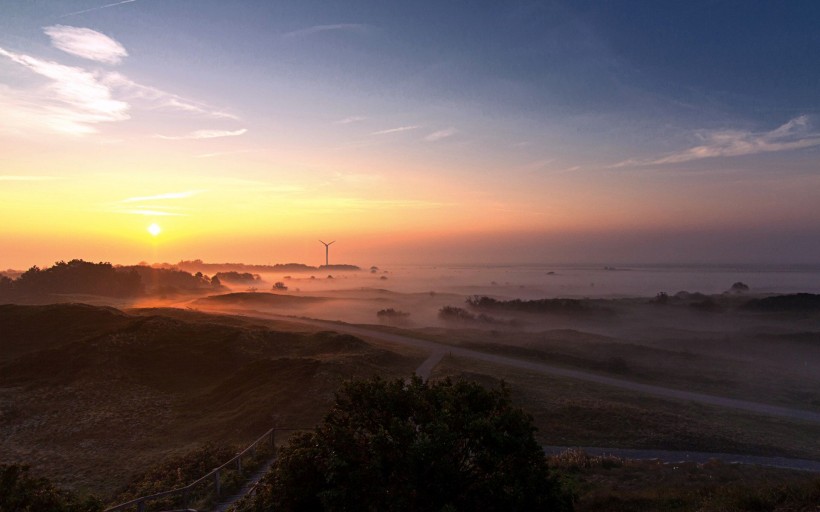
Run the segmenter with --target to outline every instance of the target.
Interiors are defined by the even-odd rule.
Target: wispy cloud
[[[62,132],[79,135],[97,132],[93,125],[102,122],[122,121],[129,119],[129,104],[113,98],[111,89],[99,80],[97,75],[81,68],[63,65],[58,63],[8,51],[0,48],[1,55],[37,74],[50,80],[48,84],[30,92],[19,91],[6,88],[0,90],[0,105],[7,116],[20,124],[39,125]]]
[[[35,181],[33,182],[42,181],[49,181],[62,179],[62,178],[53,176],[35,175],[31,175],[27,176],[23,175],[0,175],[0,181]]]
[[[757,132],[738,130],[702,131],[694,134],[701,143],[694,147],[658,158],[646,159],[629,159],[611,166],[613,168],[632,166],[659,165],[682,163],[706,158],[740,156],[769,152],[785,151],[806,148],[820,145],[820,133],[812,131],[809,116],[801,115],[768,132]]]
[[[40,80],[15,87],[0,83],[0,111],[4,115],[0,130],[13,133],[55,131],[73,135],[84,135],[96,133],[98,123],[125,121],[131,118],[130,113],[133,108],[177,111],[211,118],[239,120],[237,116],[196,101],[189,100],[154,87],[139,84],[120,73],[84,69],[0,48],[0,60],[6,58],[30,71],[32,75],[47,79],[45,84]],[[43,30],[51,36],[54,46],[69,53],[100,62],[114,63],[127,54],[122,45],[102,34],[89,29],[54,25]],[[191,134],[194,139],[241,134],[245,131],[223,132],[205,130]]]
[[[541,170],[545,168],[556,160],[553,158],[548,158],[546,159],[542,159],[530,162],[522,166],[521,169],[525,171],[531,171],[529,172]]]
[[[126,49],[117,41],[104,34],[91,29],[60,25],[54,25],[42,29],[51,38],[52,46],[67,53],[86,59],[109,64],[119,64],[124,57],[128,56]]]
[[[224,130],[198,130],[184,135],[176,136],[156,135],[157,138],[168,140],[188,140],[207,139],[240,136],[246,133],[247,129],[242,129],[232,131]]]
[[[368,31],[370,27],[364,24],[339,24],[317,25],[281,34],[283,38],[295,38],[304,37],[323,32],[338,31],[360,33],[364,33]]]
[[[350,124],[363,121],[367,119],[367,117],[359,116],[351,116],[343,119],[338,120],[333,123],[336,124]]]
[[[237,116],[217,109],[202,103],[183,98],[175,94],[167,92],[158,88],[137,83],[120,73],[112,72],[104,75],[101,81],[132,101],[142,101],[148,103],[150,108],[161,110],[177,110],[214,118],[221,118],[239,120]]]
[[[143,202],[163,200],[188,198],[194,196],[203,192],[203,190],[192,190],[188,191],[166,193],[149,196],[139,196],[127,198],[120,201],[120,203],[126,203]]]
[[[117,2],[104,5],[83,10],[73,12],[65,14],[60,16],[60,18],[77,15],[108,8],[130,3],[136,2],[138,0],[124,0]]]
[[[411,125],[409,126],[405,126],[388,129],[372,132],[371,135],[382,135],[395,133],[413,130],[420,128],[420,126],[416,125]]]
[[[445,129],[434,132],[423,138],[429,142],[433,142],[441,140],[452,136],[459,132],[454,127],[450,127]]]
[[[173,192],[144,196],[129,197],[118,201],[109,207],[108,211],[116,213],[123,214],[149,216],[190,216],[186,212],[187,208],[162,204],[164,201],[186,199],[204,192],[204,190],[188,190],[190,191]]]

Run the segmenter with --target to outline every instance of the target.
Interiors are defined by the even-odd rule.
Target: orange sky
[[[814,262],[820,258],[820,133],[815,127],[816,91],[788,78],[798,66],[813,28],[800,26],[798,12],[788,29],[796,41],[775,56],[754,52],[755,66],[740,67],[736,55],[756,41],[698,39],[698,51],[659,35],[647,44],[628,12],[589,13],[559,0],[550,12],[523,13],[500,5],[484,11],[448,6],[435,15],[420,5],[403,14],[375,6],[347,11],[318,10],[306,5],[229,5],[208,0],[163,3],[138,1],[90,7],[75,2],[16,3],[0,21],[0,267],[22,268],[75,258],[128,263],[188,259],[266,263],[297,261],[320,263],[324,252],[317,239],[337,239],[332,258],[339,262],[477,262],[481,263],[588,262]],[[645,22],[665,26],[676,19],[646,7]],[[674,70],[653,62],[659,55],[679,63]],[[698,24],[681,13],[681,24],[697,34]],[[464,29],[456,32],[436,28],[447,19]],[[162,228],[156,237],[146,230],[153,223]]]

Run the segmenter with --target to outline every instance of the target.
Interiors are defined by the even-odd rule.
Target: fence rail
[[[254,455],[258,446],[268,440],[271,448],[275,450],[275,431],[295,430],[297,429],[283,429],[271,428],[237,455],[200,478],[185,486],[167,491],[140,497],[117,505],[107,509],[103,512],[114,512],[123,511],[133,508],[138,512],[145,512],[145,503],[174,495],[182,495],[182,509],[187,509],[195,488],[204,482],[213,481],[217,500],[220,496],[221,490],[220,472],[230,466],[235,464],[238,472],[242,472],[242,457],[250,453]]]

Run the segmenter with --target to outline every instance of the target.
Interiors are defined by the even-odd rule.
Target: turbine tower
[[[326,243],[320,240],[319,240],[321,243],[325,245],[326,251],[326,266],[329,266],[329,246],[334,243],[335,243],[335,240],[329,243]]]

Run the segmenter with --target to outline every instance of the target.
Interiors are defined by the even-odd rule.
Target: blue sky
[[[581,2],[289,2],[182,0],[0,0],[0,105],[6,113],[0,143],[12,148],[5,170],[6,215],[26,215],[27,198],[90,186],[100,192],[79,205],[62,198],[49,213],[74,212],[77,224],[90,203],[99,211],[135,197],[162,197],[134,216],[189,216],[178,228],[179,242],[165,245],[164,257],[191,257],[197,251],[219,258],[253,258],[248,249],[266,232],[277,231],[292,244],[298,228],[311,240],[328,225],[352,242],[350,258],[379,254],[388,259],[401,255],[382,240],[387,233],[427,243],[430,260],[443,238],[463,234],[486,260],[577,259],[594,252],[627,261],[679,258],[708,261],[742,260],[812,262],[820,255],[820,112],[820,5],[816,2]],[[225,199],[220,216],[234,218],[256,211],[258,232],[228,233],[217,218],[212,199],[219,192]],[[235,255],[201,241],[205,236],[242,238]],[[78,82],[98,93],[93,102],[77,91]],[[26,228],[40,234],[49,231],[44,220]],[[126,245],[109,253],[119,258],[134,248]],[[104,229],[130,230],[125,220]],[[100,238],[104,230],[87,229],[87,236]],[[27,258],[45,245],[32,242]]]

